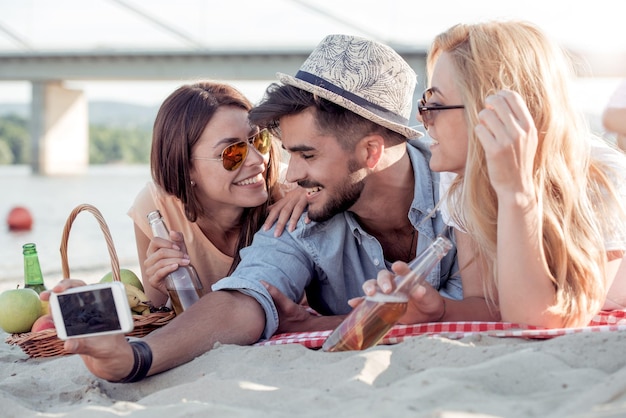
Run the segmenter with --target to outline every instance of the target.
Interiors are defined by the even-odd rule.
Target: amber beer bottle
[[[367,296],[344,320],[329,336],[323,344],[322,349],[329,352],[339,351],[362,350],[376,345],[397,322],[407,309],[409,291],[418,284],[424,281],[426,277],[435,266],[448,252],[452,247],[452,243],[445,237],[439,236],[432,244],[408,264],[412,272],[404,276],[398,276],[394,279],[395,283],[395,290],[390,294],[385,294],[378,292],[372,296]]]
[[[202,285],[193,266],[190,264],[186,266],[181,266],[175,271],[169,274],[165,280],[166,286],[174,311],[178,315],[188,308],[200,298],[203,294],[203,290]],[[159,211],[155,210],[147,215],[152,231],[154,236],[170,240],[169,232]]]
[[[38,294],[47,289],[45,288],[44,282],[37,251],[35,243],[27,243],[22,246],[24,259],[24,287],[34,289]]]

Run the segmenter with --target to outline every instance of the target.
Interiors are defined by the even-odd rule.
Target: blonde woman
[[[414,303],[404,320],[408,322],[447,320],[500,320],[546,327],[585,326],[600,309],[612,309],[626,306],[626,267],[621,267],[626,247],[626,231],[624,210],[626,161],[621,153],[592,136],[583,120],[571,106],[567,76],[573,73],[565,56],[538,28],[528,23],[512,21],[455,26],[435,38],[428,56],[429,86],[419,104],[420,118],[432,139],[430,168],[442,173],[442,188],[450,187],[443,199],[442,211],[447,223],[454,226],[464,298],[461,302],[445,299],[427,285],[413,290]],[[389,287],[389,273],[379,274],[378,284],[384,289]],[[469,308],[468,301],[485,300],[483,309]],[[363,286],[367,295],[373,292],[376,284],[372,280]],[[406,265],[395,265],[396,273],[405,272]]]

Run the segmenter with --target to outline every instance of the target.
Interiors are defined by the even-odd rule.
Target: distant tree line
[[[151,131],[145,128],[137,127],[129,128],[104,126],[91,124],[89,128],[89,164],[123,163],[130,164],[148,164],[151,142]],[[30,135],[27,119],[16,115],[0,116],[0,164],[4,165],[15,164],[29,164],[31,159],[30,144]]]

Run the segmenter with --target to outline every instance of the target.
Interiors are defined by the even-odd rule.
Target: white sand
[[[0,331],[0,417],[201,417],[389,417],[595,417],[626,416],[626,332],[607,332],[566,335],[549,340],[536,340],[474,336],[458,340],[436,337],[414,337],[394,346],[381,346],[361,352],[327,353],[293,345],[262,347],[221,346],[185,365],[134,384],[113,384],[97,378],[89,373],[78,356],[37,359],[28,358],[19,347],[4,343],[7,334]],[[89,282],[97,281],[100,275],[79,272],[79,276]],[[59,277],[46,284],[54,284]]]
[[[3,417],[107,417],[122,416],[145,417],[334,417],[338,416],[415,417],[557,417],[626,416],[626,332],[607,332],[568,335],[548,340],[531,340],[477,336],[456,340],[437,337],[415,337],[393,346],[380,346],[361,352],[326,353],[307,349],[299,345],[260,347],[221,346],[185,365],[134,384],[113,384],[96,378],[88,372],[78,356],[37,359],[29,359],[18,347],[0,344],[0,400]]]

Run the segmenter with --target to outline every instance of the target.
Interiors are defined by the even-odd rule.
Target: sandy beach
[[[476,335],[456,339],[434,336],[413,337],[394,345],[380,346],[361,352],[326,353],[296,344],[246,347],[223,345],[180,367],[134,384],[113,384],[97,378],[87,371],[79,356],[31,359],[19,347],[5,344],[7,334],[0,331],[0,417],[207,417],[357,417],[611,417],[626,416],[626,330],[565,335],[546,340]],[[72,276],[93,284],[108,270],[107,266],[92,270],[73,268],[79,256],[72,252]],[[39,234],[31,239],[51,251],[51,259],[58,263],[58,236],[62,227],[55,224],[48,246]],[[22,277],[0,281],[0,291],[22,283]],[[63,279],[59,270],[45,278],[48,287]],[[119,227],[122,232],[129,219],[120,211]],[[117,239],[116,244],[125,243],[135,251],[132,238]],[[122,266],[140,273],[135,261]],[[89,249],[91,253],[106,259],[106,253]],[[59,210],[59,218],[65,220],[68,210]],[[18,237],[20,245],[26,238]]]
[[[224,344],[185,365],[134,384],[113,384],[97,378],[89,373],[78,356],[47,358],[29,358],[19,347],[5,344],[7,334],[0,331],[0,417],[208,417],[449,417],[626,417],[626,330],[565,335],[546,340],[475,335],[457,339],[435,336],[417,336],[394,345],[380,346],[361,352],[326,353],[296,344],[243,347]],[[72,277],[91,283],[97,282],[107,269],[81,270],[72,264]],[[21,284],[22,278],[0,281],[0,291]],[[54,247],[53,261],[58,262],[58,224],[49,247]],[[46,285],[51,286],[62,279],[60,271],[46,276]],[[140,273],[136,261],[122,266]],[[67,211],[61,211],[60,218],[65,219]],[[119,223],[128,221],[124,214]]]
[[[601,417],[626,415],[626,331],[571,334],[544,340],[474,335],[459,339],[430,336],[411,337],[398,344],[379,346],[360,352],[328,353],[307,348],[299,344],[267,346],[246,346],[222,345],[184,365],[134,384],[113,384],[97,378],[89,373],[77,355],[40,359],[30,358],[18,347],[2,343],[0,350],[0,401],[3,406],[2,417],[104,417],[121,416],[144,417],[294,417],[364,416],[385,417]]]

